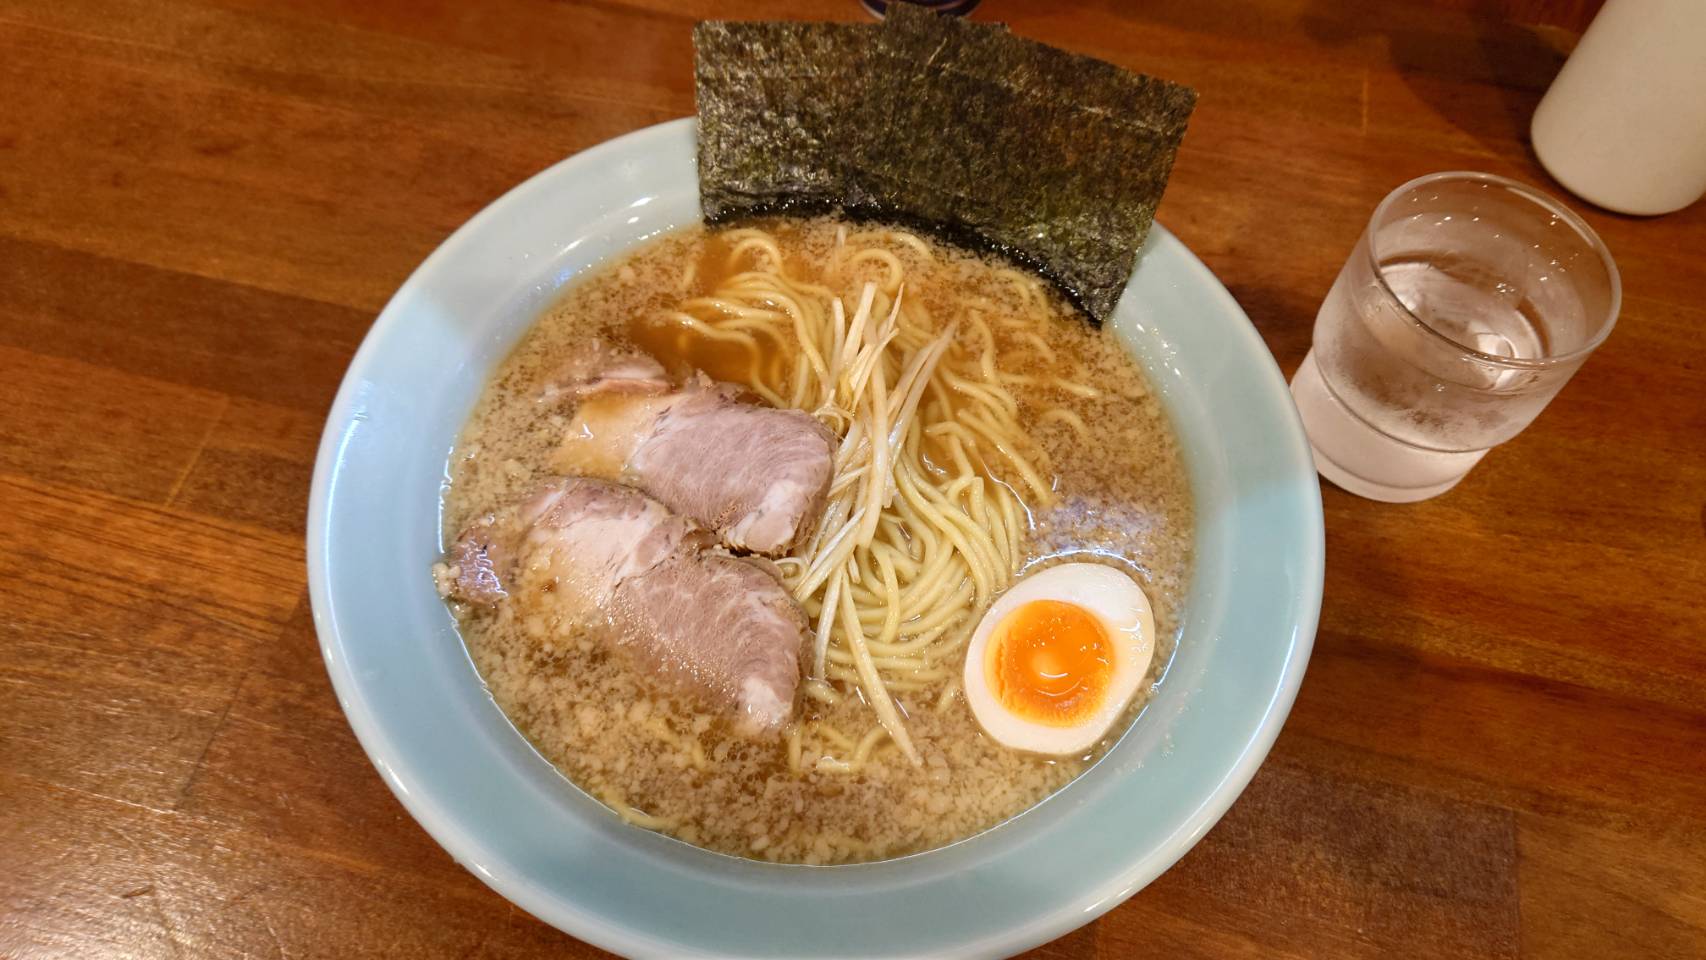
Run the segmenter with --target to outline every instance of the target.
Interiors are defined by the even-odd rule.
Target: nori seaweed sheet
[[[707,222],[721,223],[769,213],[839,210],[856,217],[901,221],[972,246],[996,249],[1042,273],[1098,323],[1112,315],[1154,216],[1196,96],[1192,89],[1014,36],[1003,27],[942,17],[902,2],[881,25],[786,22],[704,22],[695,29],[701,204]]]

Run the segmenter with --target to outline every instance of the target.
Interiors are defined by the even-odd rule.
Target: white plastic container
[[[1607,0],[1536,110],[1530,128],[1535,151],[1547,170],[1571,192],[1601,207],[1628,214],[1657,215],[1681,209],[1706,195],[1706,0]]]

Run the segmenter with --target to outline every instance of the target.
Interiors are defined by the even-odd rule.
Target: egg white
[[[1071,562],[1047,568],[1012,585],[987,611],[968,644],[964,673],[965,698],[984,731],[1003,745],[1020,750],[1051,755],[1081,754],[1095,744],[1119,717],[1138,689],[1153,656],[1155,627],[1152,608],[1141,587],[1126,574],[1113,567],[1097,563]],[[997,626],[1018,607],[1036,600],[1059,600],[1082,608],[1100,622],[1114,650],[1112,667],[1101,706],[1082,722],[1066,728],[1034,723],[1009,711],[989,688],[985,667],[987,645]]]

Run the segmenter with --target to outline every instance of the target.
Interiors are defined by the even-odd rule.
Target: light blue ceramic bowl
[[[621,823],[536,754],[488,698],[427,572],[440,551],[439,497],[449,449],[488,373],[566,282],[642,239],[698,218],[693,122],[682,120],[636,132],[570,158],[511,191],[458,230],[409,278],[380,316],[351,365],[331,413],[316,466],[309,516],[308,551],[313,608],[329,673],[351,725],[384,779],[419,823],[459,861],[510,900],[569,934],[633,956],[887,957],[1004,955],[1050,940],[1108,911],[1170,866],[1212,826],[1248,782],[1280,729],[1302,677],[1316,626],[1323,572],[1323,537],[1318,482],[1285,382],[1248,320],[1212,274],[1163,228],[1153,229],[1113,325],[1161,391],[1183,443],[1197,507],[1196,563],[1180,650],[1154,700],[1115,749],[1069,787],[1011,822],[947,848],[884,863],[836,867],[772,866],[716,855]]]

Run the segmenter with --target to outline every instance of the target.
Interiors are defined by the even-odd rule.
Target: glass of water
[[[1553,199],[1521,183],[1488,174],[1453,172],[1422,177],[1398,188],[1379,205],[1319,311],[1310,350],[1291,385],[1322,476],[1348,491],[1374,499],[1404,503],[1436,496],[1455,486],[1490,448],[1514,437],[1530,423],[1611,331],[1622,296],[1618,271],[1602,241],[1583,220]]]

